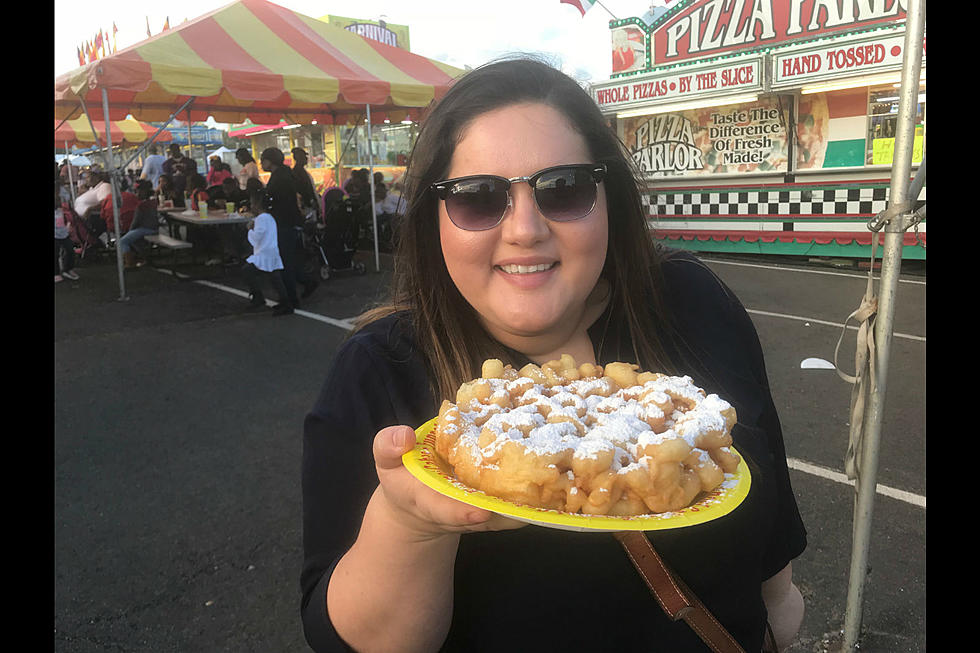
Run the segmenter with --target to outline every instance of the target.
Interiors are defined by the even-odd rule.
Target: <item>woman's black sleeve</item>
[[[326,607],[326,587],[336,561],[351,545],[356,537],[367,503],[378,483],[372,452],[373,440],[379,424],[389,421],[390,405],[386,398],[382,368],[375,364],[370,349],[355,338],[343,344],[336,354],[332,367],[312,410],[305,418],[302,465],[304,561],[301,576],[302,601],[301,608],[304,633],[309,644],[315,651],[350,651],[330,622]]]

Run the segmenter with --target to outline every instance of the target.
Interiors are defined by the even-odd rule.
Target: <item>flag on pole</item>
[[[116,25],[113,20],[112,28],[113,26],[112,37],[112,52],[115,53],[117,49],[117,39],[116,35],[118,31],[118,29]]]
[[[146,16],[146,30],[147,36],[148,38],[152,36],[150,27],[148,19],[148,16]]]
[[[167,16],[165,22],[164,27],[163,25],[163,30],[168,30],[170,29],[169,20],[169,16]]]
[[[596,4],[596,0],[560,0],[560,3],[569,4],[577,8],[581,13],[584,18],[586,12],[592,8]]]
[[[85,64],[85,57],[83,51],[81,47],[77,47],[76,50],[77,50],[77,54],[80,66],[84,66]]]

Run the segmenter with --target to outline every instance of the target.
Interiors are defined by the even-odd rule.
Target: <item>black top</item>
[[[734,444],[750,466],[752,488],[743,503],[729,515],[704,524],[647,533],[659,553],[747,651],[760,651],[767,616],[759,586],[805,550],[806,534],[790,484],[780,424],[768,386],[761,346],[752,322],[734,294],[692,254],[675,252],[663,266],[669,305],[688,344],[706,371],[689,374],[708,393],[717,393],[737,408],[738,422],[732,433]],[[705,645],[684,621],[670,622],[611,534],[570,532],[531,525],[517,530],[462,535],[456,561],[453,623],[442,651],[706,651]],[[326,586],[335,564],[355,539],[365,506],[378,482],[372,455],[372,440],[380,428],[403,423],[415,428],[436,415],[438,404],[431,395],[424,364],[414,350],[408,322],[392,316],[364,328],[339,347],[321,393],[305,422],[303,472],[305,560],[301,578],[303,623],[307,640],[315,651],[349,651],[332,626],[326,611]],[[630,361],[630,347],[608,310],[588,331],[597,347],[597,362]],[[508,362],[518,368],[530,361],[520,358]]]
[[[160,220],[157,208],[157,201],[152,199],[148,199],[140,202],[134,213],[133,221],[130,226],[130,231],[139,228],[158,229],[160,225]]]
[[[302,226],[303,219],[300,213],[297,202],[297,187],[290,168],[283,166],[278,166],[271,174],[265,189],[271,200],[270,214],[274,217],[280,231],[295,227]]]
[[[304,166],[295,165],[291,170],[296,186],[297,190],[302,199],[302,203],[304,207],[315,207],[317,204],[316,192],[311,178]]]

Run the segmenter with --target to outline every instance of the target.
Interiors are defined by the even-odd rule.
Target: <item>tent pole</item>
[[[120,300],[127,300],[125,293],[125,286],[121,251],[116,247],[118,276],[120,289]],[[103,87],[102,91],[103,107],[103,115],[107,142],[111,144],[110,135],[111,125],[109,120],[107,92]],[[113,200],[114,217],[118,241],[118,209],[119,205],[114,174],[110,173],[110,183]],[[96,146],[101,146],[99,136],[84,101],[79,97],[80,104],[94,135]],[[111,149],[106,147],[104,155],[107,172],[112,170],[111,155]]]
[[[375,193],[374,174],[373,153],[371,129],[371,117],[370,104],[366,104],[367,130],[367,143],[369,158],[369,163],[370,199],[373,230],[373,236],[376,265],[376,272],[380,272],[379,242],[379,237],[377,225],[377,218],[375,206]]]
[[[70,158],[70,154],[68,142],[64,141],[66,156],[66,163],[68,175],[70,195],[72,200],[73,206],[76,198],[74,184],[75,183],[72,174],[72,164]]]
[[[900,215],[885,222],[878,313],[874,326],[874,338],[877,356],[876,367],[876,385],[870,387],[868,409],[865,413],[863,443],[857,480],[852,549],[842,651],[851,653],[857,650],[861,627],[863,594],[868,574],[868,556],[871,538],[871,522],[877,482],[878,457],[885,398],[895,305],[901,262],[904,232],[907,227],[906,216]],[[908,213],[912,205],[909,194],[916,111],[923,44],[925,0],[912,0],[907,7],[907,14],[903,65],[889,201],[889,208],[901,207]]]
[[[334,133],[333,142],[333,157],[335,162],[334,166],[335,172],[334,174],[337,187],[343,187],[342,170],[342,165],[341,161],[342,155],[342,150],[339,149],[340,143],[340,127],[336,122],[336,118],[335,116],[333,126]]]
[[[114,225],[116,236],[116,254],[118,275],[120,291],[120,301],[128,300],[125,291],[123,256],[119,245],[119,241],[123,235],[120,229],[119,217],[121,206],[119,192],[117,186],[117,177],[120,171],[112,166],[112,148],[107,91],[103,86],[102,91],[103,114],[106,133],[106,166],[110,173]]]
[[[193,160],[193,148],[192,141],[191,122],[191,118],[190,109],[188,106],[187,111],[187,124],[188,146],[189,157]],[[196,170],[196,163],[195,168]]]

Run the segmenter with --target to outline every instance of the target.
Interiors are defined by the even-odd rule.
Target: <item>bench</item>
[[[185,249],[194,247],[192,243],[182,240],[174,238],[165,234],[151,234],[144,237],[145,241],[157,246],[175,250]]]
[[[162,233],[146,235],[143,240],[151,246],[151,249],[163,248],[171,251],[173,258],[171,264],[172,267],[176,266],[176,257],[179,251],[193,248],[193,244]]]

